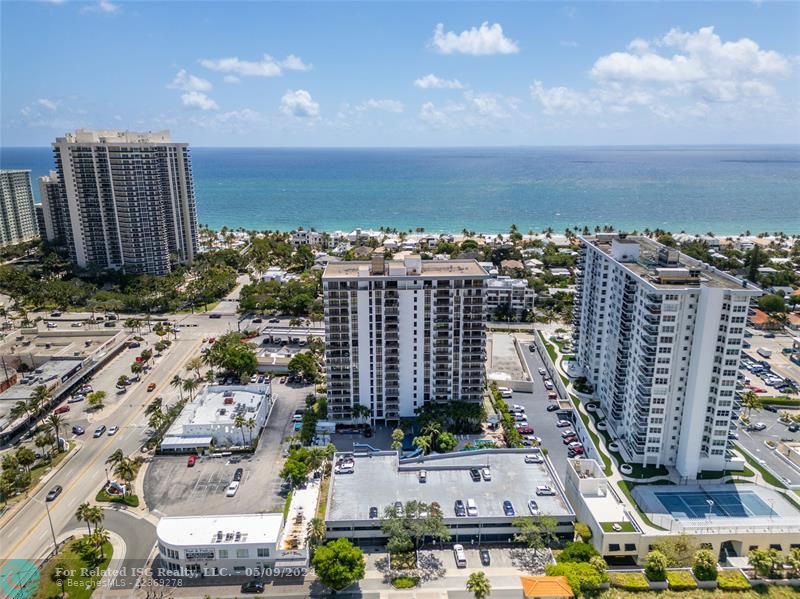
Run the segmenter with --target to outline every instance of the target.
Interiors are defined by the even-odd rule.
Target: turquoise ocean
[[[465,229],[483,232],[505,232],[513,222],[522,232],[550,227],[556,231],[575,226],[611,225],[621,229],[661,228],[675,232],[735,234],[747,231],[800,233],[800,145],[785,146],[473,148],[344,149],[192,148],[199,221],[212,227],[290,230],[300,226],[330,231],[387,226],[403,230],[421,228],[434,232],[458,232]],[[51,148],[0,148],[1,168],[27,168],[37,178],[53,168]]]

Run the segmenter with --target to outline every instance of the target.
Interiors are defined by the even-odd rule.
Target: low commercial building
[[[414,500],[428,504],[438,502],[453,542],[476,543],[484,541],[511,543],[518,530],[513,524],[515,516],[532,516],[528,503],[535,500],[539,514],[556,518],[558,535],[565,540],[572,540],[575,516],[552,465],[546,457],[539,463],[527,463],[525,458],[532,450],[496,449],[436,455],[400,460],[397,452],[389,451],[336,455],[335,460],[347,458],[347,465],[332,474],[326,516],[327,538],[346,537],[357,543],[373,543],[386,538],[381,529],[379,517],[387,506]],[[455,514],[454,506],[457,500],[474,503],[477,515],[460,517]],[[479,481],[474,481],[469,473],[474,467],[486,471]],[[552,489],[553,495],[537,495],[537,486]],[[515,515],[505,512],[503,501],[511,501]]]
[[[750,550],[774,548],[782,552],[800,546],[800,512],[793,500],[777,490],[756,484],[739,485],[706,483],[681,485],[667,484],[661,485],[653,484],[639,485],[634,488],[631,500],[622,493],[619,487],[605,476],[600,465],[594,460],[577,459],[570,460],[565,479],[565,492],[579,520],[587,524],[593,532],[591,542],[605,558],[619,560],[625,558],[632,562],[642,563],[651,546],[672,535],[685,534],[699,538],[711,548],[723,563],[730,558],[747,555]]]
[[[258,437],[265,424],[272,406],[271,388],[269,384],[232,386],[208,385],[197,398],[187,404],[165,435],[160,446],[161,452],[190,453],[201,452],[216,447],[223,448],[250,446]],[[244,425],[237,424],[239,417],[244,419]]]
[[[524,313],[533,311],[536,294],[534,290],[528,286],[528,281],[524,279],[515,279],[508,276],[500,276],[486,280],[485,305],[487,314],[489,318],[499,309],[505,308],[519,317]]]
[[[159,557],[155,569],[177,576],[227,576],[256,577],[272,576],[274,569],[279,568],[284,575],[286,568],[303,568],[307,563],[307,550],[281,550],[281,539],[284,529],[284,519],[281,513],[250,514],[176,517],[165,517],[160,520],[156,528],[158,543]]]

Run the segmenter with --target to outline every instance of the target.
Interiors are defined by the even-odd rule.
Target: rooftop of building
[[[487,282],[487,287],[492,288],[512,288],[516,287],[521,288],[528,288],[528,281],[524,279],[515,279],[508,276],[498,276],[498,277],[489,279]]]
[[[31,172],[31,169],[23,169],[17,168],[13,169],[5,168],[4,169],[0,169],[0,174],[16,174],[20,173],[22,174]]]
[[[56,143],[62,142],[73,143],[98,144],[145,144],[172,143],[170,131],[166,130],[139,132],[126,130],[112,129],[78,129],[74,132],[67,132],[64,137],[57,138]]]
[[[647,237],[622,233],[602,233],[592,236],[579,236],[585,243],[597,248],[654,287],[660,289],[695,289],[703,286],[739,290],[748,290],[754,293],[761,293],[758,288],[744,280],[733,276]]]
[[[572,515],[573,512],[555,479],[548,464],[529,464],[524,462],[525,450],[482,450],[441,455],[433,455],[399,461],[396,452],[382,452],[365,456],[354,456],[354,471],[349,474],[333,474],[327,516],[328,521],[369,520],[369,509],[376,506],[380,512],[397,501],[405,502],[415,500],[426,503],[439,502],[446,521],[462,520],[454,515],[454,501],[472,499],[476,502],[479,517],[504,518],[503,502],[510,499],[518,515],[529,515],[528,502],[532,499],[536,501],[541,513],[556,516]],[[492,480],[475,482],[470,478],[469,468],[489,468]],[[537,485],[548,485],[557,493],[553,496],[536,496]],[[426,473],[426,482],[420,482],[419,473],[423,469]]]
[[[207,546],[232,544],[236,545],[249,544],[277,544],[283,524],[283,513],[260,513],[253,514],[165,517],[161,518],[157,526],[157,536],[162,542],[174,546]]]
[[[418,256],[407,256],[402,260],[383,261],[381,257],[370,261],[345,261],[328,263],[323,273],[323,279],[364,278],[384,277],[388,278],[401,277],[443,278],[466,277],[474,277],[485,278],[490,275],[474,260],[423,260]]]
[[[42,364],[32,371],[24,373],[18,373],[18,383],[0,393],[0,406],[6,405],[10,406],[13,401],[26,400],[31,397],[35,388],[43,384],[51,388],[61,383],[62,379],[82,364],[83,360],[79,358],[67,358],[63,359],[52,359]],[[0,407],[0,413],[4,408]]]
[[[181,435],[185,427],[191,426],[216,425],[231,425],[239,414],[247,418],[254,416],[262,402],[268,395],[270,391],[270,384],[260,385],[236,385],[232,386],[214,385],[209,385],[196,397],[194,401],[187,404],[168,431],[166,437]]]

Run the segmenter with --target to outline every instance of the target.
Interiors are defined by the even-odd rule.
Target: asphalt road
[[[751,422],[762,422],[767,425],[766,429],[760,432],[748,431],[743,426],[736,429],[739,437],[737,443],[752,454],[758,459],[763,459],[768,467],[782,478],[789,481],[791,486],[800,486],[800,469],[791,466],[764,444],[767,440],[779,441],[783,438],[793,438],[800,441],[800,433],[789,433],[787,425],[778,421],[778,414],[762,410],[751,414]]]

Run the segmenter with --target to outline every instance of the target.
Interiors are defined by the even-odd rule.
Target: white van
[[[463,546],[460,544],[455,544],[453,547],[454,555],[456,564],[458,568],[465,568],[467,565],[466,555]]]
[[[758,354],[765,358],[767,358],[771,357],[772,351],[766,348],[762,347],[761,347],[756,350]]]
[[[502,398],[512,398],[513,396],[511,389],[506,387],[498,387],[498,391],[500,392]]]
[[[478,516],[478,509],[474,499],[467,499],[466,506],[467,504],[467,516],[474,517]]]

